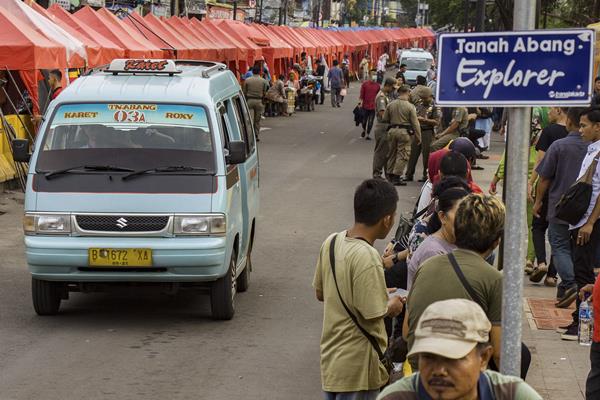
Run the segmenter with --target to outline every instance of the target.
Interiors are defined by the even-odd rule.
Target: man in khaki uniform
[[[263,100],[269,88],[268,82],[260,76],[260,66],[255,65],[252,70],[253,76],[245,80],[243,87],[244,94],[247,100],[248,106],[253,115],[253,123],[257,142],[259,139],[261,117],[264,111]]]
[[[377,95],[375,100],[376,112],[376,117],[377,121],[375,127],[375,147],[373,161],[373,178],[382,178],[382,171],[388,172],[386,166],[387,166],[389,151],[389,147],[387,135],[388,123],[383,122],[383,116],[387,107],[391,100],[391,95],[395,89],[396,84],[396,80],[392,78],[387,78],[384,83],[384,85]]]
[[[446,147],[449,143],[462,135],[466,135],[468,129],[469,119],[468,110],[464,107],[456,107],[453,111],[452,116],[452,120],[449,126],[442,132],[436,135],[435,140],[431,145],[431,149],[430,150],[432,153]]]
[[[416,143],[420,144],[421,140],[421,130],[415,106],[409,102],[409,98],[410,90],[405,86],[398,88],[398,99],[391,102],[386,109],[382,120],[390,124],[388,131],[389,148],[388,175],[390,182],[397,186],[406,186],[406,182],[402,178],[403,173],[409,159],[411,146],[411,136],[414,135]]]
[[[421,127],[421,143],[417,144],[415,136],[413,137],[410,158],[405,177],[406,182],[412,181],[414,176],[419,157],[422,153],[423,170],[423,174],[419,182],[424,182],[428,179],[427,176],[428,160],[430,152],[431,143],[434,135],[434,129],[438,126],[440,117],[438,110],[433,101],[433,97],[432,90],[425,86],[417,86],[411,93],[411,97],[414,93],[419,96],[419,101],[415,105],[418,117]],[[414,91],[419,88],[418,92]]]

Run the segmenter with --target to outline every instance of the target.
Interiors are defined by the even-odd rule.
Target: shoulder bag
[[[329,255],[332,273],[340,301],[351,319],[359,330],[368,340],[377,354],[380,362],[382,363],[389,375],[392,369],[392,363],[390,358],[382,351],[377,342],[376,338],[363,328],[358,321],[356,316],[351,311],[343,300],[337,281],[335,269],[335,246],[337,235],[330,241]]]
[[[453,268],[461,283],[468,293],[472,300],[478,304],[482,309],[486,309],[486,308],[476,292],[467,280],[458,263],[453,253],[448,253],[447,256]]]
[[[562,196],[556,206],[556,217],[561,220],[565,221],[572,225],[577,224],[583,218],[589,207],[591,201],[593,190],[592,181],[598,162],[598,157],[600,157],[600,152],[598,152],[584,175],[573,184]]]

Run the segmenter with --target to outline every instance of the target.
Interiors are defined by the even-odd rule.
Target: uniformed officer
[[[411,93],[411,95],[419,95],[419,101],[415,105],[421,128],[421,143],[417,144],[415,136],[413,138],[411,148],[411,153],[405,177],[405,181],[412,181],[416,168],[419,157],[422,153],[423,171],[423,176],[418,182],[425,182],[427,178],[428,159],[430,153],[431,143],[434,136],[434,130],[439,124],[440,115],[438,110],[433,101],[433,94],[431,89],[425,86],[417,86]],[[414,91],[419,88],[417,92]]]
[[[269,88],[269,84],[265,79],[260,76],[260,66],[255,65],[252,70],[253,75],[244,81],[243,87],[243,91],[246,97],[249,109],[253,114],[253,123],[257,141],[259,140],[260,126],[261,119],[264,109],[263,100]]]
[[[383,117],[386,109],[391,100],[391,96],[395,89],[397,81],[392,78],[387,78],[385,81],[383,86],[377,95],[375,101],[377,122],[376,122],[374,134],[375,138],[375,147],[373,161],[373,178],[382,178],[382,172],[386,170],[389,152],[389,148],[387,136],[388,123],[383,122]]]
[[[466,136],[468,132],[469,116],[467,108],[461,107],[456,107],[452,112],[452,120],[449,126],[442,132],[437,134],[434,141],[431,145],[430,151],[434,152],[447,146],[452,141],[460,136],[464,135]]]
[[[395,186],[405,186],[406,182],[402,178],[403,173],[409,159],[411,146],[411,136],[415,136],[416,142],[420,144],[421,140],[421,131],[415,106],[409,102],[410,88],[403,86],[398,89],[398,99],[390,102],[383,116],[383,122],[387,122],[390,124],[388,130],[389,149],[388,172],[388,178]]]

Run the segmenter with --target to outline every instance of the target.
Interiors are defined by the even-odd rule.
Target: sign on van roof
[[[570,29],[568,30],[551,30],[512,32],[441,34],[439,38],[438,82],[436,97],[438,104],[452,106],[464,105],[471,106],[501,106],[506,107],[555,105],[554,106],[583,105],[590,104],[592,93],[593,50],[595,31],[588,29]]]
[[[110,64],[106,71],[114,73],[160,73],[171,74],[181,73],[173,60],[161,59],[115,59]]]

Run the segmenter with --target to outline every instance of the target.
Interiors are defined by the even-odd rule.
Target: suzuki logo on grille
[[[125,218],[121,217],[116,221],[116,225],[120,228],[122,229],[128,226],[127,222],[128,222]]]

